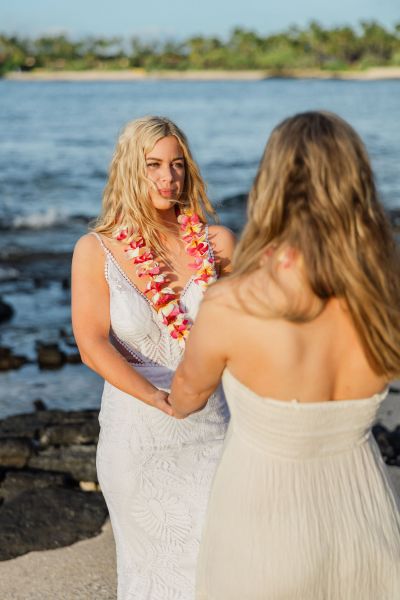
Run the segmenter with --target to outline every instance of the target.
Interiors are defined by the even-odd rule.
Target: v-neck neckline
[[[115,256],[108,246],[103,240],[101,235],[96,232],[92,233],[98,238],[101,245],[104,249],[106,254],[110,259],[121,275],[133,290],[146,301],[155,317],[161,318],[159,314],[147,296],[139,288],[126,273]],[[178,305],[184,312],[188,318],[190,318],[186,309],[182,305],[185,296],[191,285],[195,280],[196,274],[193,274],[187,281],[180,294],[176,294]],[[206,237],[208,245],[208,254],[210,259],[214,260],[214,253],[208,238],[208,226],[206,223],[205,228]]]
[[[109,248],[105,246],[108,254],[113,263],[116,267],[119,272],[133,289],[141,296],[143,297],[150,306],[154,313],[158,315],[158,313],[149,299],[138,287],[131,279],[126,273],[117,260]],[[175,294],[177,298],[179,305],[181,305],[182,301],[195,277],[195,274],[192,274],[188,279],[180,294]]]

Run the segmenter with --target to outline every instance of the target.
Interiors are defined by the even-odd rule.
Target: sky
[[[211,36],[225,37],[237,26],[255,31],[260,34],[269,34],[282,31],[293,25],[303,27],[312,20],[316,20],[326,27],[345,25],[355,26],[362,20],[375,20],[390,28],[400,21],[400,0],[241,0],[147,0],[0,0],[0,32],[35,37],[44,34],[65,33],[74,38],[89,35],[111,37],[115,36],[130,37],[134,35],[151,39],[183,39],[196,34]]]

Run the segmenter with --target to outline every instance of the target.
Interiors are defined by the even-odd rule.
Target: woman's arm
[[[229,311],[226,306],[215,300],[216,290],[220,284],[216,284],[206,294],[201,306],[195,323],[191,330],[183,359],[178,368],[173,379],[169,401],[173,409],[173,415],[177,418],[183,418],[204,407],[208,399],[219,383],[223,371],[227,361],[225,322],[224,312]]]
[[[95,237],[91,235],[86,235],[79,240],[75,248],[72,264],[72,321],[74,334],[83,362],[115,387],[169,414],[173,413],[167,401],[167,393],[158,389],[136,371],[118,352],[109,341],[110,319],[109,290],[104,275],[104,253]]]

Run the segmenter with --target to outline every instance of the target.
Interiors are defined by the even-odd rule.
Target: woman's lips
[[[159,194],[163,196],[163,197],[170,198],[174,196],[174,191],[170,189],[159,189]]]

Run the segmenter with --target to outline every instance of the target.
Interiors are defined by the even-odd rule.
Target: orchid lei
[[[146,277],[150,278],[144,292],[148,297],[162,321],[168,328],[170,335],[183,347],[188,336],[191,325],[189,318],[180,306],[179,297],[172,288],[167,285],[169,281],[165,274],[161,274],[159,263],[155,260],[153,252],[146,244],[139,232],[137,237],[129,242],[129,247],[125,250],[128,259],[132,260],[137,267],[136,272],[139,278]],[[177,218],[185,245],[185,250],[194,260],[189,266],[197,271],[192,280],[203,289],[216,280],[215,264],[209,253],[209,246],[204,226],[197,214],[185,209]],[[127,226],[121,226],[114,235],[119,242],[131,237],[131,232]]]

